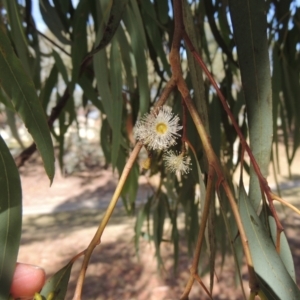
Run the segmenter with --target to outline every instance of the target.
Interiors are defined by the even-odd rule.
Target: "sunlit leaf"
[[[254,270],[257,275],[260,287],[265,293],[270,295],[268,299],[300,299],[300,292],[296,284],[286,269],[280,257],[276,251],[273,242],[267,233],[265,228],[258,217],[253,206],[252,202],[250,202],[242,184],[240,184],[239,207],[241,217],[248,241],[252,258],[254,265]]]
[[[7,147],[1,136],[0,137],[0,213],[0,291],[0,299],[8,299],[12,278],[17,258],[21,236],[22,216],[22,194],[20,178],[17,168],[8,148]]]

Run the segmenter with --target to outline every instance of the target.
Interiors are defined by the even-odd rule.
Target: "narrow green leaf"
[[[281,56],[282,65],[283,69],[283,74],[282,78],[284,97],[284,103],[286,107],[287,120],[293,137],[293,150],[289,158],[289,164],[290,166],[295,156],[297,150],[300,144],[300,122],[299,117],[300,105],[298,100],[300,96],[300,89],[299,82],[297,79],[299,72],[299,59],[297,53],[299,31],[295,25],[292,29],[287,32],[284,50]]]
[[[212,34],[210,30],[208,30],[208,28],[206,20],[206,14],[202,13],[205,9],[204,1],[200,1],[200,2],[195,12],[199,17],[198,18],[198,28],[200,37],[197,38],[201,41],[200,42],[201,46],[203,55],[203,57],[205,57],[207,61],[207,65],[212,67],[212,60],[214,59],[214,55],[210,45],[212,44],[210,42]]]
[[[107,46],[110,42],[115,34],[115,33],[118,28],[126,5],[127,5],[128,1],[129,0],[113,0],[111,4],[111,8],[107,23],[104,29],[104,32],[102,38],[99,43],[97,47],[89,54],[92,55],[96,53]]]
[[[64,28],[68,28],[70,23],[70,19],[69,17],[72,13],[74,9],[72,1],[68,0],[52,0],[58,15],[64,27]]]
[[[246,233],[254,266],[255,273],[257,274],[260,286],[264,293],[270,295],[267,299],[300,299],[300,292],[296,284],[286,269],[280,257],[276,251],[273,243],[270,237],[267,233],[256,213],[252,203],[249,199],[241,182],[240,186],[239,205],[240,214]]]
[[[167,201],[168,200],[166,195],[165,194],[161,192],[160,196],[159,197],[158,202],[153,212],[153,237],[156,250],[156,254],[158,262],[158,264],[162,264],[162,260],[160,252],[160,245],[162,241],[163,235],[163,231],[166,214],[166,206],[165,201]]]
[[[52,50],[52,54],[55,60],[55,63],[58,70],[62,76],[63,79],[66,84],[67,85],[69,81],[67,72],[65,64],[64,64],[62,59],[60,55],[54,50]]]
[[[64,44],[70,44],[70,41],[61,33],[65,33],[65,29],[63,25],[55,8],[50,4],[48,0],[40,0],[39,3],[40,11],[44,21],[48,27],[59,40],[61,42]]]
[[[82,62],[87,53],[87,23],[89,11],[89,7],[90,1],[83,0],[79,2],[79,3],[74,14],[72,28],[73,26],[73,38],[71,51],[72,61],[72,81],[71,90],[73,90],[78,79],[81,66],[81,62]]]
[[[17,1],[11,1],[5,0],[4,2],[6,7],[10,23],[9,24],[11,28],[11,33],[12,37],[18,56],[22,62],[23,66],[29,76],[31,74],[29,65],[28,48],[28,44],[24,33],[24,29],[22,25],[22,21],[20,19],[20,15],[18,11],[17,4],[18,6]]]
[[[135,206],[135,202],[139,185],[138,183],[139,173],[139,167],[137,163],[135,162],[127,178],[121,193],[122,197],[122,198],[126,198],[126,201],[129,205],[127,212],[127,213],[131,214],[134,212]]]
[[[289,130],[290,129],[292,124],[293,119],[293,115],[296,108],[294,104],[295,103],[294,98],[291,81],[293,76],[294,76],[293,72],[289,72],[291,71],[289,66],[287,62],[286,61],[286,56],[282,61],[281,67],[282,77],[282,89],[284,98],[284,102],[286,117],[286,118]]]
[[[139,91],[139,110],[142,115],[146,113],[149,109],[150,97],[150,93],[148,83],[148,79],[146,59],[145,54],[146,44],[146,40],[143,26],[140,22],[141,17],[139,11],[136,14],[136,9],[132,10],[130,6],[126,6],[125,12],[123,16],[123,20],[125,24],[131,39],[131,43],[135,59],[137,72],[137,80]],[[131,1],[130,3],[135,3],[135,1]]]
[[[290,162],[290,144],[289,139],[290,133],[288,129],[288,119],[285,112],[286,112],[285,108],[286,108],[285,104],[280,102],[280,106],[279,104],[280,110],[281,128],[282,129],[284,144],[285,148],[284,148],[286,155],[286,157],[289,164]],[[291,174],[290,168],[290,164],[288,170],[289,170],[289,174]]]
[[[202,70],[200,66],[196,64],[193,56],[189,48],[187,46],[187,52],[188,64],[191,76],[192,86],[194,93],[194,99],[198,112],[205,127],[207,133],[209,134],[209,126],[207,101],[205,101],[205,90]],[[197,41],[197,37],[192,15],[190,8],[187,2],[184,2],[184,7],[183,11],[185,27],[188,34],[197,52],[200,53],[198,48]]]
[[[102,112],[104,112],[104,110],[101,102],[98,96],[97,92],[93,86],[91,81],[88,78],[88,77],[83,74],[79,79],[79,83],[83,91],[85,96],[92,102],[92,104]]]
[[[64,165],[63,161],[64,153],[65,148],[64,147],[65,135],[69,127],[73,122],[75,120],[76,116],[74,105],[74,101],[73,97],[71,97],[64,108],[60,114],[58,118],[59,124],[59,135],[55,134],[54,130],[52,130],[52,132],[59,144],[59,164],[62,174],[64,169]],[[59,96],[56,97],[59,98]]]
[[[295,268],[293,259],[289,245],[286,236],[284,232],[282,232],[280,236],[280,251],[279,255],[286,268],[292,279],[296,282],[295,272]],[[274,218],[271,214],[271,212],[268,206],[267,205],[266,210],[267,211],[263,210],[260,216],[260,220],[261,220],[265,228],[269,228],[271,237],[273,241],[273,244],[276,245],[277,231],[276,224]]]
[[[229,47],[230,43],[230,39],[231,33],[227,22],[227,18],[226,14],[223,13],[222,8],[219,8],[219,12],[217,11],[218,7],[217,5],[213,5],[212,1],[206,0],[204,2],[204,5],[210,29],[213,35],[217,45],[221,48],[223,53],[228,57],[228,61],[230,61],[235,65],[237,65],[236,62],[233,57],[231,49]],[[228,26],[223,26],[226,24]],[[225,15],[224,17],[223,19],[223,15]]]
[[[29,34],[28,40],[29,44],[29,48],[30,47],[34,50],[34,55],[31,54],[32,51],[30,49],[29,55],[29,59],[31,74],[34,84],[37,90],[41,90],[41,83],[42,65],[41,67],[42,61],[42,55],[40,45],[40,37],[38,33],[33,29],[32,29]]]
[[[228,247],[231,248],[234,259],[236,271],[235,274],[235,282],[240,285],[243,295],[246,300],[241,271],[243,264],[243,260],[244,256],[242,244],[240,239],[236,239],[238,231],[228,199],[224,189],[220,189],[219,194],[219,199],[221,214],[216,215],[216,235],[220,245],[222,257],[222,268],[225,261],[225,256],[228,252]],[[224,241],[224,236],[227,236],[227,242]],[[234,243],[231,242],[234,241]]]
[[[159,57],[162,64],[163,65],[159,68],[166,72],[167,72],[169,76],[171,76],[171,72],[169,63],[168,63],[166,54],[163,48],[163,44],[162,42],[163,38],[161,34],[158,26],[158,22],[155,11],[154,6],[151,2],[150,0],[145,0],[141,2],[142,14],[142,15],[144,22],[145,28],[149,37],[151,43],[158,57]]]
[[[58,300],[64,300],[66,294],[71,271],[74,262],[70,262],[51,277],[45,284],[42,289],[40,293],[40,295],[46,298],[47,298],[51,292],[54,297],[53,299]]]
[[[169,16],[169,5],[168,1],[166,1],[156,0],[155,2],[157,6],[158,13],[159,19],[163,24],[166,24],[168,22]]]
[[[122,93],[122,68],[119,44],[115,38],[112,43],[111,51],[110,56],[110,71],[111,69],[110,76],[111,89],[112,101],[112,117],[114,121],[112,124],[113,135],[112,144],[112,165],[115,166],[117,159],[120,145],[120,141],[122,137],[121,133],[122,117],[123,106]]]
[[[170,216],[172,224],[172,238],[174,250],[174,271],[176,272],[178,266],[179,252],[179,248],[180,236],[177,224],[177,213],[172,216]]]
[[[102,124],[100,134],[100,140],[101,146],[105,159],[106,163],[109,164],[111,163],[111,129],[107,118],[106,118],[102,120]]]
[[[222,135],[221,131],[222,117],[222,110],[221,105],[219,99],[218,100],[216,96],[213,96],[213,98],[209,106],[209,111],[213,112],[210,116],[209,120],[210,130],[210,135],[214,137],[211,141],[214,151],[219,158],[220,156]]]
[[[6,108],[14,112],[15,112],[15,109],[13,105],[7,95],[0,86],[0,102],[3,103]]]
[[[267,27],[265,7],[265,2],[259,0],[249,1],[245,0],[239,1],[230,0],[229,3],[231,17],[233,26],[233,30],[237,48],[238,58],[241,73],[243,89],[245,96],[250,138],[250,146],[264,176],[267,176],[269,162],[271,149],[273,124],[272,123],[272,98],[269,57],[267,37]],[[260,186],[254,170],[250,168],[250,184],[249,197],[255,208],[257,208],[261,200]]]
[[[21,184],[18,171],[13,158],[10,153],[10,152],[0,135],[0,213],[0,288],[0,299],[8,299],[12,278],[17,258],[21,235],[22,219],[22,195]]]
[[[51,138],[47,123],[46,117],[44,111],[38,98],[32,81],[28,75],[26,74],[20,61],[16,56],[5,34],[3,27],[0,27],[0,78],[2,87],[10,98],[14,106],[16,111],[20,116],[29,132],[32,136],[42,157],[46,172],[51,182],[52,182],[54,175],[54,152]]]
[[[12,135],[18,143],[23,150],[24,148],[24,146],[20,137],[19,134],[16,123],[15,112],[12,111],[8,109],[6,109],[7,123],[9,125]]]
[[[273,66],[272,83],[273,105],[272,104],[273,110],[273,132],[274,136],[273,140],[276,144],[276,159],[278,163],[278,129],[277,120],[279,116],[279,112],[278,112],[280,100],[280,93],[282,89],[281,87],[281,83],[282,77],[281,79],[280,64],[278,54],[279,48],[277,44],[275,44],[272,55],[273,61]]]
[[[146,37],[144,29],[144,25],[143,19],[140,13],[140,8],[139,10],[138,2],[135,0],[130,0],[129,3],[131,5],[129,5],[132,10],[132,12],[134,16],[136,26],[137,27],[135,28],[140,30],[140,37],[141,41],[140,41],[144,48],[147,44],[146,40]]]
[[[105,51],[101,51],[96,54],[95,54],[93,59],[94,63],[94,67],[96,78],[98,91],[101,98],[101,102],[103,106],[105,114],[107,115],[107,119],[112,129],[113,125],[113,121],[114,123],[112,108],[112,102],[113,102],[109,84],[109,71],[107,65],[107,58],[106,53]]]
[[[125,79],[129,90],[132,94],[134,92],[134,88],[135,82],[134,83],[133,73],[136,72],[135,68],[134,63],[132,60],[133,55],[131,46],[130,46],[123,27],[121,25],[116,32],[116,37],[118,40],[120,47],[121,54],[122,58],[122,63],[123,63],[126,75]]]
[[[137,255],[139,255],[139,240],[142,235],[143,235],[142,228],[143,225],[146,218],[149,220],[151,205],[152,201],[154,197],[152,194],[152,196],[148,196],[147,202],[146,203],[142,209],[141,208],[137,216],[135,226],[135,246]],[[149,225],[148,228],[148,233],[147,231],[148,236],[150,236],[149,229]]]
[[[47,107],[50,101],[50,98],[54,87],[57,82],[58,78],[58,70],[56,65],[54,64],[47,79],[45,81],[44,85],[42,89],[39,97],[40,101],[41,102],[45,112],[46,110],[47,112]]]
[[[203,179],[202,174],[201,168],[196,154],[194,151],[192,151],[193,155],[192,166],[196,165],[197,168],[198,182],[200,188],[201,200],[200,198],[201,205],[202,210],[204,207],[206,195],[206,189],[205,184]]]

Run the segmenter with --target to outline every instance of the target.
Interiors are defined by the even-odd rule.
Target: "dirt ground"
[[[117,176],[102,167],[95,168],[91,173],[81,172],[69,177],[62,177],[58,170],[52,188],[49,183],[40,164],[30,162],[20,169],[23,189],[24,210],[22,238],[18,261],[39,265],[44,268],[49,277],[61,268],[75,255],[87,247],[95,232],[111,196],[117,181]],[[120,202],[103,235],[102,243],[94,252],[87,272],[82,299],[87,300],[117,299],[132,300],[156,300],[179,299],[189,276],[189,269],[191,262],[185,243],[181,242],[180,251],[180,258],[177,271],[173,269],[173,250],[171,245],[167,243],[162,244],[162,255],[164,259],[164,267],[158,271],[154,245],[140,238],[140,257],[136,255],[134,243],[134,227],[135,217],[127,217]],[[224,267],[221,269],[221,259],[217,258],[215,286],[213,294],[214,299],[227,299],[234,300],[242,299],[241,289],[235,287],[234,263],[232,257],[226,257]],[[295,263],[298,282],[300,285],[300,216],[290,212],[280,214],[290,243]],[[287,171],[283,166],[281,175],[279,179],[283,188],[282,192],[286,199],[292,202],[299,207],[300,191],[299,177],[300,179],[299,158],[295,162],[292,170],[294,175],[293,180],[287,179]],[[73,266],[67,299],[72,299],[77,277],[81,264],[81,259]],[[190,295],[190,299],[207,299],[201,287],[196,282]],[[142,203],[149,191],[149,187],[145,178],[141,180],[138,197]],[[244,286],[248,291],[246,269],[243,274]],[[209,287],[209,276],[203,276],[203,282]],[[270,176],[270,184],[274,186],[274,176]]]

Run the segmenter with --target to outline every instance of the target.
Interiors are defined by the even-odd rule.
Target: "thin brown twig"
[[[74,295],[72,300],[80,300],[81,298],[82,290],[86,272],[89,262],[90,258],[95,247],[101,243],[101,238],[104,230],[107,225],[116,205],[119,198],[124,185],[131,169],[143,145],[142,143],[138,142],[131,153],[122,173],[115,191],[103,218],[94,236],[85,252],[84,259],[81,268],[80,273],[78,278]],[[162,93],[160,98],[157,102],[154,108],[153,112],[164,104],[176,85],[174,80],[171,78],[167,83]]]

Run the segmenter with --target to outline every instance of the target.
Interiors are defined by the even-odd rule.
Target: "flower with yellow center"
[[[165,161],[165,165],[167,169],[168,170],[175,173],[177,172],[180,173],[185,174],[189,173],[190,169],[190,159],[183,153],[177,154],[173,151],[169,151],[164,154],[163,159]]]
[[[167,148],[176,143],[176,137],[180,136],[177,132],[183,127],[178,125],[179,121],[179,117],[174,115],[169,107],[164,106],[159,109],[158,113],[154,114],[146,114],[136,125],[134,130],[135,138],[140,141],[150,149],[155,150],[162,150]]]

